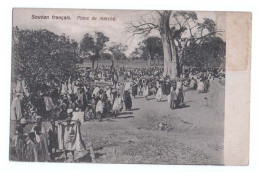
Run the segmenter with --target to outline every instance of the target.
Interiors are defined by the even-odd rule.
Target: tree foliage
[[[182,71],[183,61],[185,59],[186,53],[185,55],[186,48],[189,48],[193,46],[200,45],[203,41],[209,37],[217,37],[217,34],[221,35],[221,31],[217,27],[216,23],[212,19],[206,18],[199,20],[196,12],[184,11],[152,11],[151,13],[141,16],[139,20],[135,21],[129,22],[126,28],[126,32],[131,34],[131,38],[137,35],[144,37],[147,37],[154,30],[158,31],[162,40],[163,46],[164,68],[164,73],[172,77],[179,76]],[[139,51],[136,50],[132,53],[133,57],[137,55]]]
[[[127,51],[128,47],[127,45],[123,45],[122,43],[118,43],[112,42],[111,46],[107,49],[112,53],[115,60],[126,60],[127,58],[125,54],[125,51]]]
[[[94,64],[100,57],[101,52],[106,46],[106,44],[109,40],[110,39],[101,32],[95,32],[94,36],[91,35],[87,33],[87,35],[86,33],[80,43],[80,50],[81,56],[85,57],[86,58],[91,60],[92,62],[92,66],[94,69]]]
[[[163,54],[163,48],[161,39],[158,37],[154,37],[153,35],[152,37],[148,37],[143,40],[144,41],[139,42],[137,48],[131,53],[132,57],[136,58],[137,59],[141,59],[146,60],[151,59],[152,61],[157,58],[162,58]]]
[[[19,76],[26,80],[31,82],[39,80],[46,79],[50,73],[56,78],[61,79],[75,73],[76,64],[79,62],[79,57],[77,52],[78,44],[75,40],[70,39],[69,37],[64,34],[60,35],[57,35],[45,29],[39,30],[20,30],[17,26],[13,30],[13,41],[12,64],[15,76]]]
[[[203,69],[214,68],[222,66],[225,62],[226,44],[221,38],[217,37],[207,37],[200,43],[194,43],[185,48],[185,57],[183,61],[184,65],[194,67],[198,67],[196,68]]]

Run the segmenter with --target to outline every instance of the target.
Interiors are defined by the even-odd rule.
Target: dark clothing
[[[132,95],[135,97],[137,94],[137,85],[135,83],[132,87]]]
[[[125,101],[124,99],[126,110],[130,110],[132,107],[132,102],[131,97],[129,92],[125,92]]]

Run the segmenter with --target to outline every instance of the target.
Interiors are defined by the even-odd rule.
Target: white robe
[[[54,109],[54,104],[51,98],[52,97],[46,96],[44,98],[45,108],[46,106],[46,111],[50,111],[50,110]]]
[[[11,120],[20,120],[22,117],[21,103],[19,98],[17,97],[15,97],[12,102],[11,107]]]
[[[109,88],[106,92],[108,100],[109,98],[110,100],[111,94],[111,90]]]
[[[195,84],[195,80],[191,80],[190,84],[190,88],[194,88]]]
[[[199,81],[197,91],[200,92],[204,92],[205,88],[204,83],[201,81]]]
[[[21,81],[17,81],[16,88],[15,87],[15,92],[19,93],[24,92],[23,88],[22,83]]]
[[[81,123],[84,122],[84,112],[82,111],[76,111],[78,112],[73,112],[72,120],[76,120],[75,121],[79,120]]]
[[[97,94],[99,91],[100,90],[99,87],[95,87],[92,94],[93,95],[97,96]]]
[[[156,98],[157,100],[161,100],[162,96],[162,90],[160,86],[157,91]]]
[[[126,82],[125,87],[125,91],[126,91],[130,90],[131,84],[130,82]]]
[[[68,92],[69,94],[73,94],[74,90],[73,84],[72,83],[68,83]]]
[[[144,89],[143,96],[148,96],[149,94],[149,90],[148,86],[145,86]]]
[[[122,107],[122,101],[121,97],[117,97],[114,102],[113,107],[114,108],[112,108],[114,112],[116,111],[120,111],[120,110]]]
[[[61,93],[61,94],[65,94],[66,93],[68,89],[66,84],[62,84]]]
[[[96,112],[100,112],[103,113],[103,104],[101,100],[99,100],[96,106]]]

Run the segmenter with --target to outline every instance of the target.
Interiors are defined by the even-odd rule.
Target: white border
[[[260,150],[259,140],[260,128],[259,126],[260,118],[257,113],[258,105],[258,100],[260,92],[260,85],[258,76],[260,72],[259,65],[260,59],[259,50],[260,28],[259,24],[260,20],[260,14],[259,5],[256,0],[205,0],[150,0],[146,1],[136,0],[92,0],[72,0],[68,1],[62,0],[58,1],[50,0],[39,1],[31,0],[20,0],[18,1],[10,0],[8,1],[1,1],[0,10],[1,49],[0,56],[0,66],[1,74],[0,83],[1,100],[0,143],[0,172],[4,175],[42,175],[46,176],[46,174],[59,175],[110,175],[116,176],[117,175],[160,175],[169,173],[169,175],[213,175],[234,175],[238,176],[247,174],[254,175],[259,175],[260,171],[259,163],[260,159],[259,148]],[[251,130],[250,149],[250,158],[248,167],[212,166],[177,166],[143,165],[136,165],[82,164],[78,164],[24,163],[14,163],[8,161],[8,153],[9,105],[10,80],[11,60],[11,39],[12,7],[51,8],[63,8],[96,9],[161,9],[184,10],[230,11],[249,11],[253,12],[252,52],[251,103],[251,115],[250,124]]]

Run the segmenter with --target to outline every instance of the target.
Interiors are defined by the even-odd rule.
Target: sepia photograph
[[[187,165],[224,165],[225,90],[226,70],[226,13],[209,11],[131,10],[98,10],[13,8],[12,27],[12,49],[10,107],[10,129],[9,160],[19,162],[48,162],[134,164]]]

